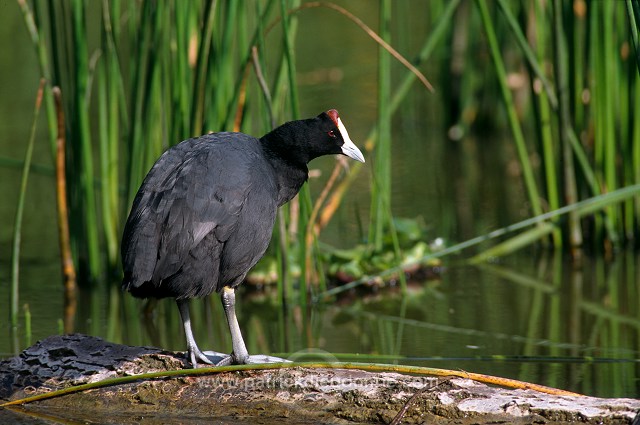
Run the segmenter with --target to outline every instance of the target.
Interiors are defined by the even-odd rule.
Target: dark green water
[[[603,397],[640,397],[640,268],[637,254],[620,252],[612,260],[588,256],[578,267],[560,256],[527,252],[481,267],[465,266],[463,256],[447,260],[440,280],[411,283],[409,294],[403,297],[395,289],[350,293],[330,303],[314,305],[307,310],[279,307],[274,293],[243,290],[239,297],[239,317],[251,353],[293,353],[313,349],[329,353],[357,353],[360,361],[401,363],[464,370],[519,379]],[[432,95],[417,86],[394,121],[393,212],[400,217],[421,218],[427,226],[429,239],[441,237],[450,242],[460,241],[526,218],[529,214],[513,149],[502,132],[464,137],[460,142],[449,141],[443,118],[443,93]],[[19,329],[11,329],[8,319],[10,258],[13,223],[21,170],[5,162],[0,170],[0,357],[12,356],[39,339],[59,332],[62,315],[62,292],[55,223],[54,185],[49,171],[52,159],[41,127],[33,162],[40,167],[30,177],[24,225],[20,274],[20,303],[30,311],[32,335],[27,341],[25,315],[21,315]],[[333,107],[339,109],[354,142],[362,142],[376,118],[376,46],[357,30],[339,20],[327,39],[315,37],[323,24],[302,16],[297,52],[302,115],[311,115]],[[28,137],[38,76],[34,56],[15,4],[0,1],[0,81],[11,83],[0,85],[0,157],[21,161]],[[141,318],[142,303],[120,293],[116,286],[82,293],[75,330],[125,344],[152,345],[183,351],[183,335],[174,304],[160,301],[150,323]],[[370,178],[365,169],[337,216],[320,239],[347,248],[358,241],[357,215],[367,222]],[[230,343],[218,299],[193,303],[194,329],[201,348],[230,351]],[[310,183],[316,196],[334,162],[328,158],[312,164],[324,173]],[[368,11],[363,2],[350,2],[349,7],[366,21],[376,23],[375,11]],[[326,49],[319,62],[317,53],[325,42],[333,46],[342,42],[341,49]]]
[[[239,317],[250,352],[298,355],[307,350],[317,350],[328,359],[333,352],[337,359],[407,364],[465,370],[519,379],[604,397],[638,397],[638,338],[640,327],[637,308],[638,257],[630,254],[608,264],[594,259],[587,260],[582,271],[571,271],[562,258],[537,258],[521,255],[508,258],[504,262],[480,267],[452,266],[446,269],[439,280],[412,283],[407,297],[392,288],[377,291],[365,290],[342,296],[330,304],[316,304],[306,311],[278,306],[275,291],[242,290],[239,299]],[[175,305],[167,300],[159,303],[151,320],[145,320],[140,313],[142,303],[116,291],[115,296],[93,290],[82,294],[77,322],[77,331],[132,345],[153,345],[176,350],[184,350],[183,334]],[[4,356],[17,352],[36,340],[57,333],[62,316],[61,290],[41,290],[58,277],[56,267],[25,262],[24,267],[32,272],[21,287],[21,302],[28,304],[32,317],[32,341],[25,340],[24,320],[15,334],[4,316],[1,323],[0,353]],[[219,300],[193,302],[194,330],[202,348],[230,351],[228,333]],[[8,300],[8,293],[3,285],[0,297]],[[360,354],[345,357],[343,353]]]

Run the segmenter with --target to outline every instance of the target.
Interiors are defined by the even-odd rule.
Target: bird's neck
[[[292,199],[297,194],[301,187],[308,178],[308,168],[306,162],[291,155],[291,150],[286,148],[286,144],[279,140],[271,132],[259,140],[267,158],[274,169],[278,188],[278,207]]]

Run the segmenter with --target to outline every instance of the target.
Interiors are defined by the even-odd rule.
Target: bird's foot
[[[266,355],[253,355],[244,357],[239,359],[235,357],[233,354],[226,356],[218,362],[217,361],[216,366],[223,366],[245,364],[258,364],[281,363],[287,363],[292,361],[284,359],[278,357]]]
[[[282,358],[261,354],[258,355],[253,355],[248,357],[246,364],[258,364],[279,363],[289,363],[292,361]]]
[[[214,361],[210,360],[197,346],[195,347],[189,347],[188,352],[188,357],[191,362],[192,368],[198,368],[198,361],[210,365],[214,365]]]

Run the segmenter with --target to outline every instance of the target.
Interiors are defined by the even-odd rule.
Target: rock
[[[272,370],[252,370],[144,380],[90,390],[27,404],[21,409],[70,421],[84,421],[92,423],[139,423],[143,421],[151,423],[197,423],[214,418],[221,421],[232,420],[236,423],[391,423],[402,410],[402,423],[483,424],[493,423],[538,424],[557,423],[630,424],[640,408],[640,401],[628,399],[607,399],[577,396],[555,396],[530,390],[515,390],[493,387],[463,378],[438,378],[335,368],[306,368],[297,367]],[[0,363],[0,399],[13,400],[70,386],[148,372],[182,369],[186,364],[184,354],[165,351],[150,347],[133,347],[110,343],[99,338],[77,334],[50,337],[37,343],[18,356]]]

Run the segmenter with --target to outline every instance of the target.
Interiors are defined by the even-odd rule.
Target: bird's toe
[[[199,350],[195,349],[196,350],[189,350],[188,354],[188,358],[190,359],[192,367],[195,368],[193,369],[198,368],[199,363],[203,363],[205,364],[212,365],[215,363],[211,360]]]
[[[278,357],[260,354],[258,355],[252,355],[248,357],[246,364],[258,364],[279,363],[290,363],[292,360],[288,360]]]
[[[226,356],[221,360],[216,363],[216,366],[220,366],[239,365],[246,364],[259,363],[261,362],[250,362],[251,356],[247,355],[243,356],[237,356],[233,353],[230,355]]]
[[[232,356],[228,355],[223,358],[214,365],[219,366],[228,366],[234,364],[233,361]]]
[[[215,364],[217,366],[224,366],[244,364],[258,364],[281,363],[289,363],[292,361],[278,357],[260,354],[258,355],[252,355],[244,357],[239,359],[232,355],[227,356],[222,359]]]

